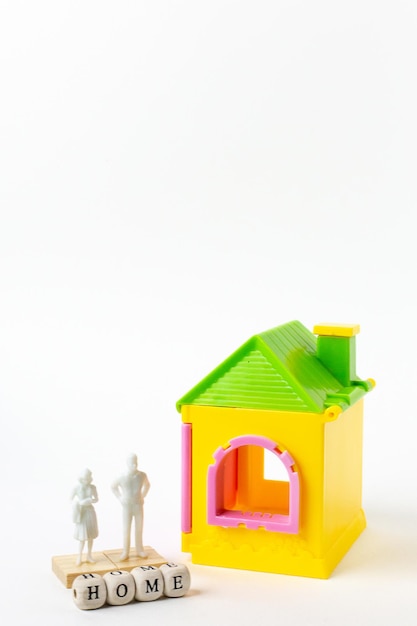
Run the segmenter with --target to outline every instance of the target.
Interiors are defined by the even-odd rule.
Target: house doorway
[[[210,524],[237,527],[242,525],[248,528],[258,528],[263,527],[268,530],[292,533],[298,532],[299,503],[299,479],[293,460],[288,451],[281,450],[276,442],[264,437],[254,436],[245,436],[232,439],[226,447],[219,448],[214,455],[216,462],[209,468],[208,479],[208,520]]]

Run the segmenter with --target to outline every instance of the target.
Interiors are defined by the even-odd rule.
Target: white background
[[[252,624],[321,625],[415,624],[417,619],[416,378],[416,110],[417,7],[413,0],[287,1],[37,1],[2,0],[0,7],[0,312],[1,610],[8,624],[140,623],[179,624]],[[135,450],[153,485],[146,502],[145,541],[169,558],[190,561],[180,550],[180,421],[174,402],[251,335],[294,319],[311,328],[320,321],[359,322],[358,374],[378,380],[365,405],[364,504],[369,526],[328,582],[191,565],[194,589],[188,598],[86,612],[79,611],[50,569],[51,555],[75,552],[69,494],[81,469],[91,467],[99,493],[97,550],[120,545],[120,507],[108,487],[124,466],[126,454]]]

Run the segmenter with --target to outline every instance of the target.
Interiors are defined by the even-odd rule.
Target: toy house
[[[355,366],[355,342],[359,325],[317,325],[312,333],[296,320],[252,337],[176,403],[182,417],[183,468],[182,541],[183,551],[191,552],[193,563],[322,578],[326,579],[366,526],[366,522],[361,503],[363,396],[374,387],[374,381],[357,378]]]

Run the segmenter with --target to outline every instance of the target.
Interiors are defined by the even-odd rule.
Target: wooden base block
[[[67,588],[71,588],[74,579],[81,574],[94,573],[102,575],[105,573],[114,569],[114,565],[111,560],[106,557],[103,553],[98,552],[94,552],[93,557],[96,562],[92,563],[84,562],[80,565],[76,565],[77,557],[79,555],[72,555],[56,556],[52,557],[52,570]]]
[[[167,560],[156,552],[151,546],[145,546],[144,549],[147,556],[145,557],[140,557],[136,556],[134,549],[130,550],[129,558],[123,561],[119,560],[122,553],[121,549],[115,550],[105,551],[104,555],[115,564],[114,569],[129,571],[136,567],[151,565],[157,567],[167,563]]]
[[[76,565],[77,555],[70,555],[56,556],[52,557],[52,570],[63,584],[68,588],[71,588],[74,579],[81,574],[93,573],[103,575],[108,572],[116,570],[120,570],[131,571],[133,568],[144,565],[152,565],[157,567],[167,563],[167,560],[156,552],[152,547],[145,546],[146,558],[137,557],[132,548],[130,558],[124,561],[119,561],[122,550],[108,550],[101,552],[93,552],[94,563],[83,562],[80,566]]]

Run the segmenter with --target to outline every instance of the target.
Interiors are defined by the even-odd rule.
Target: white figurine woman
[[[98,528],[96,514],[93,506],[98,500],[97,489],[92,483],[92,474],[89,469],[85,469],[80,476],[78,485],[73,490],[71,499],[74,500],[73,519],[75,526],[74,536],[79,542],[79,553],[76,565],[80,565],[82,561],[82,553],[87,540],[87,560],[90,564],[95,562],[92,556],[92,551],[93,541],[98,535]]]

